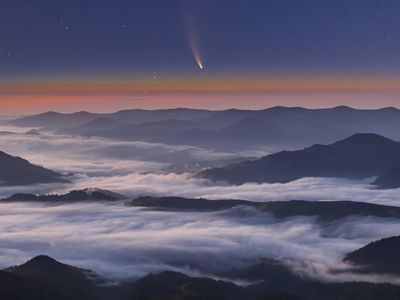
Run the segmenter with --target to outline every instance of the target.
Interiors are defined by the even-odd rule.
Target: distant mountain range
[[[374,183],[380,187],[394,187],[400,183],[400,178],[391,173],[394,166],[400,166],[400,143],[375,134],[356,134],[350,137],[328,145],[321,145],[317,144],[301,150],[291,151],[284,151],[269,155],[256,160],[242,162],[219,168],[212,168],[200,172],[200,176],[216,181],[226,181],[233,184],[241,184],[249,182],[285,183],[305,177],[331,177],[355,179],[359,179],[383,175]]]
[[[135,141],[141,141],[160,142],[169,144],[188,145],[216,149],[233,151],[259,148],[282,149],[291,149],[318,143],[331,143],[336,140],[341,139],[356,133],[369,132],[386,136],[393,139],[400,139],[400,133],[397,129],[400,125],[400,111],[392,107],[374,110],[362,110],[342,106],[328,109],[310,109],[295,107],[274,107],[262,110],[243,110],[231,109],[219,111],[188,109],[144,110],[134,109],[105,114],[97,114],[85,112],[66,114],[50,112],[9,121],[9,125],[25,127],[36,127],[62,134],[104,137]]]
[[[107,113],[103,114],[84,112],[68,113],[48,112],[36,115],[19,118],[8,122],[9,125],[24,127],[50,127],[54,130],[65,128],[71,128],[84,125],[104,125],[105,122],[115,122],[121,124],[138,124],[148,122],[153,122],[171,119],[183,120],[187,120],[207,117],[213,113],[212,111],[180,108],[176,109],[152,110],[133,109],[131,110],[123,110],[113,113]],[[94,120],[100,118],[101,122],[97,121],[93,122]]]
[[[24,159],[17,157],[12,156],[0,151],[0,186],[5,185],[11,186],[14,185],[27,185],[41,183],[62,182],[66,182],[66,180],[62,178],[62,175],[58,173],[40,166],[34,165]]]
[[[376,284],[364,282],[356,282],[334,283],[321,282],[296,275],[282,262],[270,260],[264,260],[252,266],[230,271],[225,275],[235,278],[244,278],[249,281],[256,280],[253,284],[241,286],[225,281],[196,277],[192,277],[179,273],[167,271],[156,274],[151,274],[135,281],[114,282],[103,278],[92,271],[71,266],[61,263],[48,256],[40,255],[21,265],[8,268],[0,272],[0,298],[10,300],[129,300],[213,300],[217,299],[228,300],[351,300],[359,299],[368,300],[397,300],[400,293],[400,287],[389,284]]]

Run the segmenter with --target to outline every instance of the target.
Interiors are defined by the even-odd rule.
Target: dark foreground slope
[[[92,271],[70,266],[59,262],[47,256],[40,255],[19,266],[11,267],[5,270],[6,272],[40,282],[41,284],[57,291],[68,299],[106,299],[105,296],[111,292],[109,288],[102,288],[106,283],[106,281]]]
[[[344,261],[350,263],[359,268],[359,272],[370,273],[383,273],[400,275],[400,236],[396,236],[382,239],[371,243],[347,255],[344,259]]]
[[[252,182],[285,183],[305,177],[331,177],[355,179],[366,178],[383,174],[395,166],[400,165],[400,143],[375,134],[357,134],[329,145],[314,145],[303,150],[291,151],[284,151],[273,154],[254,161],[247,161],[220,168],[216,168],[205,170],[199,175],[214,181],[226,181],[233,184],[242,184],[248,182]]]
[[[388,284],[377,284],[358,282],[336,283],[325,283],[301,277],[293,273],[281,263],[274,261],[266,261],[242,270],[236,270],[227,276],[240,278],[257,279],[257,283],[244,286],[240,286],[226,281],[216,280],[205,278],[195,278],[182,274],[168,271],[149,275],[133,282],[117,283],[108,282],[91,271],[78,268],[63,264],[47,256],[38,256],[20,266],[12,267],[0,272],[0,298],[14,300],[48,300],[52,299],[67,300],[93,299],[104,300],[150,300],[174,300],[178,299],[193,300],[212,300],[216,299],[239,300],[318,300],[322,299],[331,300],[376,300],[380,299],[391,300],[398,300],[400,296],[400,287]]]
[[[0,151],[0,185],[26,185],[40,183],[62,182],[65,181],[61,176],[61,174],[42,167],[34,165],[27,161],[19,157],[12,156]]]
[[[62,300],[73,300],[66,295],[58,289],[46,283],[43,283],[35,279],[8,272],[0,271],[0,299],[9,300],[55,300],[53,299]]]

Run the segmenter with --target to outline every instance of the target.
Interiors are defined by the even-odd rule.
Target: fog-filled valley
[[[347,133],[339,138],[329,130],[323,135],[326,145],[313,145],[321,142],[321,135],[311,135],[309,144],[296,147],[291,138],[296,134],[301,142],[302,134],[295,132],[279,140],[265,138],[262,143],[253,143],[244,132],[249,124],[261,132],[274,131],[275,127],[251,121],[240,122],[238,115],[259,115],[257,111],[236,111],[224,124],[233,122],[236,128],[231,138],[241,147],[233,147],[231,142],[217,145],[166,141],[154,136],[165,137],[158,124],[135,121],[135,133],[141,137],[105,136],[63,129],[90,126],[94,130],[114,127],[113,113],[106,120],[84,113],[52,117],[53,113],[13,120],[3,120],[0,129],[1,163],[0,210],[0,268],[22,264],[37,255],[47,255],[67,264],[91,270],[107,281],[122,286],[118,293],[126,293],[124,283],[145,280],[178,280],[179,284],[189,279],[172,275],[182,273],[194,278],[209,278],[220,281],[205,283],[207,287],[215,284],[226,293],[230,288],[218,286],[221,281],[228,282],[252,299],[254,291],[288,293],[309,299],[329,294],[330,285],[358,281],[368,283],[391,283],[391,287],[367,286],[372,289],[396,289],[400,275],[378,261],[374,269],[362,260],[350,261],[351,253],[383,238],[397,236],[400,230],[400,214],[396,170],[400,153],[394,131],[390,129],[398,114],[397,110],[358,111],[348,108],[306,112],[324,119],[330,110],[362,115],[359,123],[368,118],[371,131],[357,132],[354,124],[333,123]],[[153,113],[148,110],[143,118],[153,118],[152,122],[170,122],[171,115],[180,119],[175,128],[185,128],[181,123],[209,117],[207,124],[213,124],[211,116],[225,112],[171,110]],[[256,180],[267,174],[279,178],[275,170],[281,174],[296,174],[283,181]],[[35,268],[57,263],[43,258],[34,259]],[[341,287],[337,290],[344,293],[358,293],[357,287]],[[293,121],[305,112],[301,109],[295,109]],[[278,113],[293,113],[292,109],[277,108]],[[252,177],[245,177],[245,168],[250,168]],[[240,175],[240,183],[230,181]],[[171,132],[165,123],[160,126]],[[178,273],[159,273],[164,271],[172,271]],[[396,116],[392,121],[387,114]],[[302,289],[314,291],[312,295]],[[381,186],[376,178],[384,182]],[[159,277],[148,277],[149,273]]]

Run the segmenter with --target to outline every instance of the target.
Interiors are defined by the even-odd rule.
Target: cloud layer
[[[204,180],[194,178],[188,173],[177,174],[164,172],[170,164],[188,162],[227,159],[244,155],[243,153],[229,153],[215,152],[198,148],[182,146],[175,146],[137,142],[125,142],[108,139],[24,134],[0,134],[0,149],[14,155],[19,155],[28,159],[34,163],[57,170],[76,174],[72,177],[73,185],[50,185],[18,188],[1,188],[0,196],[6,196],[14,192],[22,191],[43,192],[64,192],[69,190],[90,187],[97,187],[123,193],[130,196],[149,195],[173,195],[191,197],[201,197],[213,199],[230,198],[246,199],[256,201],[289,200],[297,199],[321,201],[326,200],[348,200],[379,203],[384,204],[399,205],[398,190],[375,190],[368,184],[372,179],[357,181],[323,178],[306,178],[285,184],[245,184],[240,186],[214,185]]]
[[[295,218],[279,221],[253,208],[238,208],[216,213],[206,212],[171,212],[125,207],[123,203],[113,204],[99,203],[67,204],[55,206],[27,203],[1,203],[0,208],[0,266],[4,267],[21,263],[32,256],[44,253],[68,263],[93,269],[107,276],[120,277],[137,277],[151,272],[169,269],[204,275],[215,275],[218,271],[252,263],[264,258],[278,258],[288,260],[295,270],[329,280],[343,280],[364,279],[381,281],[382,277],[365,277],[349,273],[332,275],[327,271],[332,268],[348,268],[340,263],[343,255],[360,247],[371,241],[392,235],[398,235],[400,225],[398,221],[373,218],[346,219],[338,224],[318,224],[311,218]],[[198,148],[134,142],[124,142],[107,139],[27,134],[4,134],[0,135],[1,150],[24,157],[37,164],[67,173],[73,173],[70,184],[53,184],[18,187],[0,187],[0,198],[17,192],[50,193],[92,187],[107,189],[133,197],[144,195],[199,197],[214,199],[236,198],[257,201],[290,200],[296,199],[322,201],[333,200],[347,200],[399,205],[398,190],[375,190],[368,184],[372,179],[361,181],[320,178],[306,178],[285,184],[245,184],[240,186],[216,185],[186,173],[178,174],[165,172],[166,166],[177,163],[227,159],[248,154],[214,152]]]
[[[107,276],[118,277],[136,277],[152,272],[170,269],[197,274],[215,274],[222,270],[253,263],[263,258],[275,258],[306,262],[308,267],[302,266],[301,272],[308,272],[316,276],[331,280],[358,278],[348,274],[343,278],[339,275],[331,275],[325,271],[331,268],[345,267],[339,263],[344,254],[382,236],[387,236],[400,232],[400,222],[376,218],[348,219],[335,226],[320,225],[311,218],[293,218],[279,222],[269,215],[252,208],[237,208],[221,212],[178,212],[156,211],[125,206],[121,204],[91,203],[52,206],[28,203],[2,203],[0,207],[0,265],[4,267],[21,263],[32,256],[44,253],[69,263],[92,269]]]

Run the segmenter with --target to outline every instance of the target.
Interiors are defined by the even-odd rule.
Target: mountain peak
[[[342,105],[334,107],[333,106],[332,110],[339,111],[354,111],[355,109],[351,107],[345,105]]]
[[[333,146],[355,146],[370,145],[374,145],[391,144],[396,143],[396,142],[383,136],[377,134],[371,133],[359,133],[353,135],[349,137],[334,143]]]
[[[67,267],[68,269],[68,266],[61,263],[49,256],[45,255],[39,255],[34,257],[22,264],[8,268],[5,270],[12,272],[19,272],[17,273],[29,271],[30,272],[34,271],[37,272],[47,272],[51,271],[52,272],[61,268]]]
[[[26,262],[24,265],[27,266],[27,265],[34,266],[40,265],[41,266],[45,264],[45,265],[54,264],[62,264],[58,262],[58,261],[47,255],[43,255],[43,254],[34,257]]]

